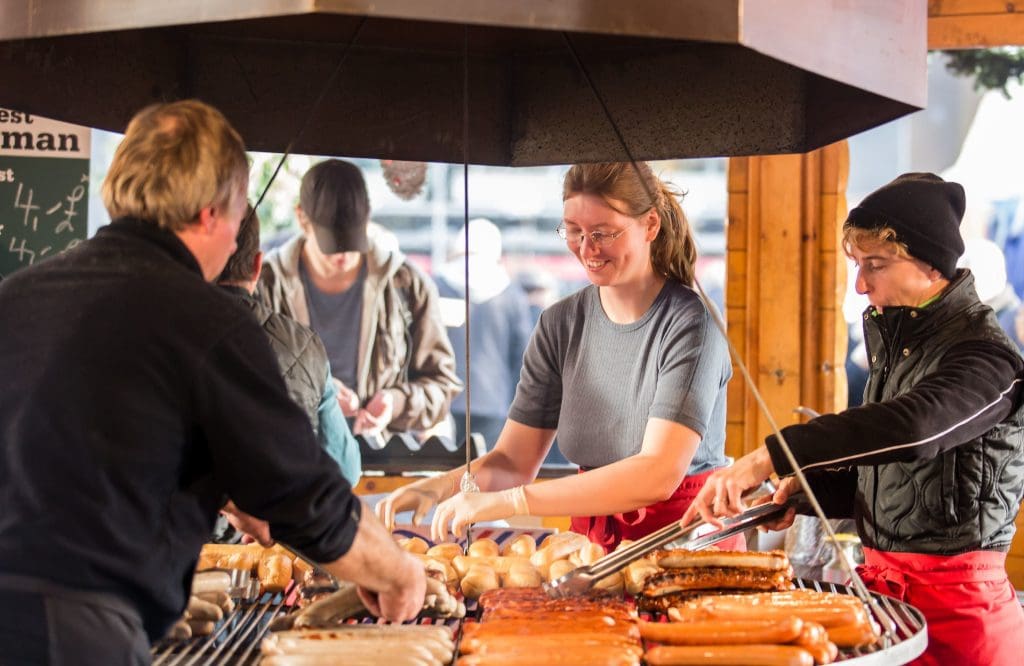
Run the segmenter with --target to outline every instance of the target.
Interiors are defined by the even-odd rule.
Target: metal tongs
[[[613,552],[588,565],[580,567],[552,581],[543,583],[542,587],[550,597],[559,598],[582,594],[590,590],[596,582],[616,572],[660,547],[670,544],[674,547],[689,550],[700,550],[720,541],[772,520],[782,515],[789,509],[806,503],[803,492],[793,493],[784,504],[775,504],[770,501],[771,494],[757,489],[747,499],[770,498],[767,503],[757,505],[733,517],[722,519],[722,527],[712,532],[698,536],[695,532],[708,523],[701,518],[685,527],[675,522],[627,546]]]

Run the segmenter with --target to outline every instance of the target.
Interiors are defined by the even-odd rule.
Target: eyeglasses
[[[559,238],[565,241],[571,246],[578,246],[583,244],[584,237],[589,237],[592,245],[598,247],[607,247],[628,230],[628,226],[615,233],[605,233],[596,231],[588,233],[581,232],[571,233],[568,231],[564,224],[557,226],[555,231]]]

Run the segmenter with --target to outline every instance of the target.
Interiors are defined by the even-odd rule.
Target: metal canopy
[[[626,159],[622,149],[567,43],[571,42],[637,160],[805,152],[917,110],[926,100],[926,6],[924,1],[854,0],[809,3],[799,0],[251,0],[9,0],[0,7],[0,106],[118,132],[138,109],[152,102],[197,97],[223,110],[252,150],[281,151],[292,141],[352,38],[359,31],[337,78],[295,151],[303,153],[454,162],[462,162],[463,38],[468,25],[470,163],[515,166]]]

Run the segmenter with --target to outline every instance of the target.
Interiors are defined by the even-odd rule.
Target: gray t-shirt
[[[310,319],[310,326],[320,337],[328,354],[332,374],[353,391],[357,388],[358,351],[364,287],[367,271],[364,260],[357,278],[346,291],[336,294],[322,293],[314,284],[303,264],[299,263],[299,271],[305,290]]]
[[[703,437],[688,469],[691,475],[727,465],[729,460],[724,453],[726,406],[726,386],[732,371],[726,342],[695,291],[669,279],[650,308],[636,323],[616,324],[603,312],[597,286],[589,286],[552,306],[543,313],[528,346],[509,419],[537,428],[556,429],[560,449],[570,461],[587,468],[603,466],[639,453],[648,419],[654,417],[680,423]]]

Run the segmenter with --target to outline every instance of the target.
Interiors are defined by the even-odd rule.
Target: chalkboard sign
[[[0,108],[0,275],[6,275],[66,250],[86,239],[89,183],[90,130],[86,128],[7,109]]]

